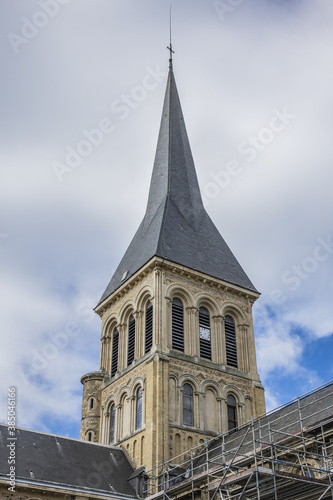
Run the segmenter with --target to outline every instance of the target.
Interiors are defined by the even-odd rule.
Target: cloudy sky
[[[0,5],[1,105],[0,261],[1,363],[1,421],[6,422],[7,387],[17,387],[18,425],[78,437],[82,388],[79,377],[98,368],[100,320],[92,311],[144,215],[168,70],[169,0],[2,0]],[[201,188],[209,214],[261,294],[254,308],[258,364],[270,409],[333,379],[333,227],[332,165],[333,91],[333,4],[331,0],[179,0],[173,4],[173,37],[175,74]]]

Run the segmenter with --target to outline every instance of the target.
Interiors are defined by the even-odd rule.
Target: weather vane
[[[173,59],[172,54],[174,54],[175,53],[172,48],[172,3],[170,6],[170,46],[167,47],[167,48],[170,52],[169,65],[169,69],[172,70],[173,68]]]

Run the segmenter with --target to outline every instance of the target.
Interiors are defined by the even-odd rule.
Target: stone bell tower
[[[83,376],[83,400],[81,438],[125,448],[135,467],[145,466],[147,471],[214,436],[232,429],[265,412],[264,391],[257,372],[252,313],[252,306],[259,294],[245,273],[208,215],[203,205],[176,85],[171,61],[146,212],[139,227],[95,310],[102,320],[101,349],[99,371]]]

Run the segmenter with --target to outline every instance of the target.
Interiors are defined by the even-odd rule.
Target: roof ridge
[[[116,446],[101,444],[102,443],[97,443],[90,441],[83,440],[79,438],[75,438],[46,432],[45,431],[41,431],[15,426],[15,431],[20,430],[18,431],[23,431],[35,434],[38,434],[56,438],[58,438],[75,441],[81,443],[85,443],[90,445],[94,445],[101,446],[107,448],[111,448],[116,450],[120,450]],[[0,423],[0,432],[2,427],[6,428],[11,427],[6,424],[2,423]]]

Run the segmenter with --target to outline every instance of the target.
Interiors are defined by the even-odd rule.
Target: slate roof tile
[[[133,470],[121,449],[117,448],[59,436],[23,429],[16,429],[15,435],[16,473],[16,479],[31,484],[41,484],[68,489],[75,488],[97,493],[109,494],[115,494],[127,497],[136,497],[134,490],[128,482]],[[8,458],[9,452],[7,446],[9,442],[7,425],[0,425],[0,475],[8,478],[9,469]]]

